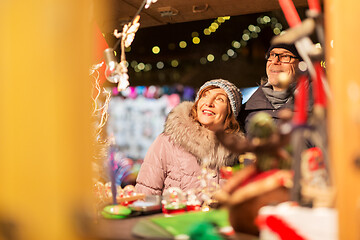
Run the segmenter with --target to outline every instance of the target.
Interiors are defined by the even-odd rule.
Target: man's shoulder
[[[258,107],[263,105],[264,101],[265,100],[267,99],[262,89],[262,86],[259,86],[256,90],[243,105],[243,109],[245,110],[249,110],[254,108],[258,108]]]

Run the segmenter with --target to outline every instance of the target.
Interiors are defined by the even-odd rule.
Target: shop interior
[[[56,0],[47,4],[31,1],[21,4],[16,2],[0,4],[1,28],[5,31],[0,46],[3,55],[0,70],[1,88],[0,201],[0,239],[244,239],[359,239],[359,202],[360,192],[356,186],[359,181],[360,154],[358,146],[360,139],[360,81],[356,76],[357,62],[355,58],[360,49],[356,42],[360,40],[360,33],[356,29],[360,4],[353,2],[290,0],[269,1],[259,0],[240,2],[235,1],[125,0],[62,1]],[[243,105],[259,87],[266,75],[267,51],[275,42],[295,44],[306,66],[298,76],[310,76],[308,81],[298,77],[295,103],[299,110],[308,101],[300,85],[305,81],[314,86],[315,108],[307,115],[299,111],[274,128],[273,139],[260,139],[266,148],[262,153],[250,150],[240,156],[236,165],[216,170],[228,183],[247,171],[249,162],[256,166],[273,154],[272,148],[289,151],[292,160],[289,169],[276,168],[279,178],[250,179],[249,183],[239,178],[236,190],[230,193],[219,185],[213,188],[206,182],[212,172],[205,170],[197,177],[203,182],[201,194],[185,192],[175,187],[158,195],[149,195],[137,192],[134,186],[146,154],[157,137],[163,133],[167,117],[178,104],[187,101],[194,102],[200,87],[211,79],[225,79],[236,85],[242,92]],[[229,145],[219,136],[225,147],[234,152],[243,142],[232,139]],[[304,139],[313,139],[317,147],[304,151]],[[290,139],[286,144],[279,143],[283,138]],[[303,168],[311,169],[305,174]],[[290,126],[292,131],[283,129]]]

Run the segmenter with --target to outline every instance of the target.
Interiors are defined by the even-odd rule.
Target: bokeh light
[[[215,58],[213,54],[208,54],[207,57],[207,61],[211,62],[214,61]]]
[[[187,45],[186,41],[180,41],[179,46],[181,48],[186,48],[187,46]]]
[[[159,69],[163,69],[164,67],[164,63],[161,61],[160,61],[156,63],[156,67]]]
[[[171,61],[171,66],[173,67],[177,67],[179,64],[178,60],[175,59]]]
[[[221,57],[222,60],[224,61],[228,61],[229,60],[229,56],[227,54],[223,54]]]
[[[192,38],[198,37],[199,35],[199,33],[197,32],[192,32],[191,34]]]
[[[192,40],[193,43],[195,44],[199,44],[200,42],[200,38],[196,37],[195,36]]]
[[[138,64],[137,67],[139,70],[144,70],[145,68],[145,64],[141,62],[141,63]]]
[[[233,47],[237,49],[241,47],[241,46],[240,42],[236,41],[233,41],[232,44]]]
[[[228,49],[227,51],[227,55],[231,57],[234,56],[235,52],[233,49]]]
[[[209,28],[205,28],[207,29],[204,29],[203,33],[205,34],[203,35],[210,35],[211,34],[211,30],[210,32]]]
[[[160,52],[160,48],[158,46],[154,46],[152,49],[152,51],[154,54],[158,54]]]

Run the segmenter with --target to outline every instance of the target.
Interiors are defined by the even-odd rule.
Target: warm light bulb
[[[119,82],[117,90],[120,92],[125,90],[129,85],[129,83],[128,78],[129,78],[127,74],[122,74]]]
[[[114,51],[112,48],[106,48],[104,52],[104,57],[106,65],[105,74],[107,80],[112,83],[118,83],[121,79],[121,75],[118,73],[117,68],[117,63],[118,65]]]

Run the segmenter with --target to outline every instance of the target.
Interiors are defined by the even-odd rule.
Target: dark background
[[[286,30],[288,26],[281,9],[273,11],[234,16],[220,25],[216,32],[209,35],[204,35],[203,30],[211,25],[216,18],[211,19],[178,23],[170,23],[158,26],[142,27],[142,19],[140,19],[140,28],[137,32],[130,51],[126,52],[126,58],[129,64],[136,62],[151,65],[151,70],[136,72],[132,66],[128,66],[130,86],[169,85],[179,84],[187,86],[199,87],[206,81],[217,78],[221,78],[226,79],[234,83],[240,88],[256,86],[260,83],[261,77],[265,76],[265,66],[266,62],[264,57],[271,40],[275,35],[273,29],[276,22],[282,24],[282,30]],[[246,46],[243,46],[237,49],[232,46],[233,41],[244,43],[241,37],[250,24],[261,27],[261,31],[256,38],[252,38],[246,42]],[[97,19],[100,29],[103,33],[110,47],[114,46],[117,40],[110,31],[110,28],[101,23],[107,22],[99,15]],[[221,56],[229,49],[236,51],[236,57],[231,57],[226,61],[222,61]],[[215,61],[204,64],[200,64],[200,59],[211,53],[215,56]],[[200,44],[196,45],[192,43],[192,32],[199,32]],[[268,24],[259,23],[258,19],[267,16],[276,21],[269,22]],[[297,7],[301,19],[305,18],[306,7]],[[161,50],[159,54],[156,55],[152,53],[152,46],[159,46]],[[187,41],[187,47],[183,49],[179,47],[179,41]],[[161,60],[164,64],[164,69],[158,69],[155,64]],[[180,64],[176,67],[171,67],[171,60],[177,60]],[[119,58],[120,52],[119,46],[116,50]],[[110,83],[106,82],[105,86],[114,86]],[[117,29],[122,30],[121,23]]]

